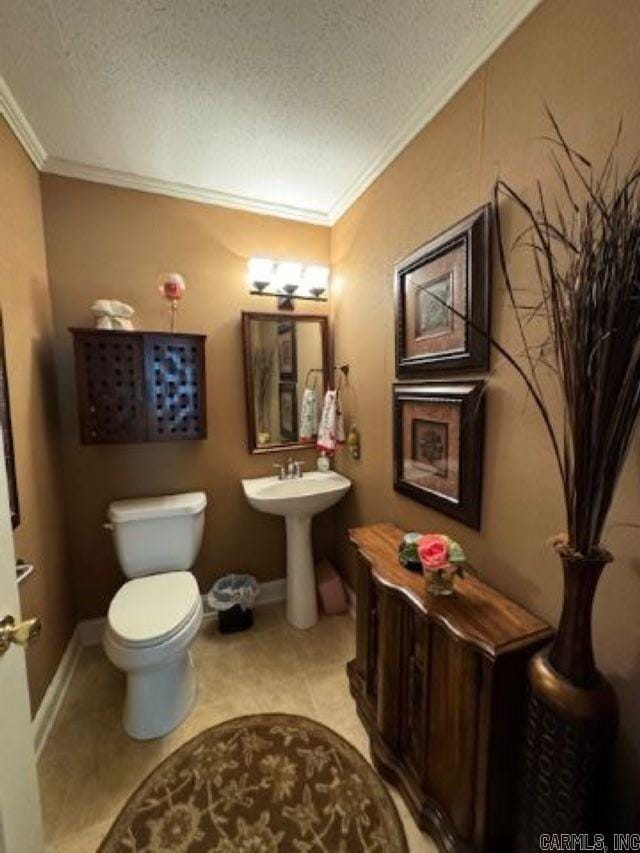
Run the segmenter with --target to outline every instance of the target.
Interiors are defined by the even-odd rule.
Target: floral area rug
[[[319,723],[298,716],[267,714],[237,718],[206,730],[172,754],[146,780],[132,796],[101,845],[99,853],[252,853],[354,853],[407,853],[408,848],[398,813],[380,778],[362,756],[340,736]]]

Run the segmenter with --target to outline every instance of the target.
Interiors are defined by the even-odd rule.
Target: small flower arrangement
[[[428,590],[434,594],[451,594],[453,590],[453,578],[457,575],[463,577],[465,571],[469,568],[466,564],[466,557],[461,546],[449,537],[443,534],[427,534],[409,533],[404,538],[399,550],[399,557],[401,564],[408,568],[421,566],[427,580]]]
[[[183,276],[177,273],[168,273],[158,276],[158,289],[165,299],[172,301],[179,301],[183,296],[186,289],[186,284]]]
[[[460,545],[449,537],[442,534],[426,534],[419,539],[417,546],[418,555],[424,571],[444,571],[463,575],[462,564],[466,562],[466,557]]]
[[[181,274],[175,273],[166,273],[159,276],[157,282],[158,289],[164,298],[169,302],[171,311],[171,321],[170,326],[171,332],[175,332],[177,328],[177,317],[178,303],[183,298],[186,288],[185,278]]]

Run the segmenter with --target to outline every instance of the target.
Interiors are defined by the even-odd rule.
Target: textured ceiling
[[[317,221],[332,221],[535,4],[536,0],[0,0],[0,73],[46,153],[45,169],[126,184],[128,175],[154,180],[161,192],[175,186],[185,195],[212,192],[217,200],[241,206],[279,210]]]

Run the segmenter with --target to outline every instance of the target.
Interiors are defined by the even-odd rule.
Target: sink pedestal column
[[[286,610],[288,623],[299,629],[307,629],[316,624],[318,617],[316,588],[311,536],[311,516],[299,515],[285,516],[287,547],[287,595]]]

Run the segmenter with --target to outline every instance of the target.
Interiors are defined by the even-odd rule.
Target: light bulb
[[[275,279],[277,286],[287,293],[291,294],[295,292],[300,284],[302,272],[302,264],[298,262],[291,262],[288,261],[277,264]]]
[[[262,291],[272,282],[274,262],[270,259],[261,257],[251,257],[248,263],[248,270],[247,274],[250,285],[257,290]]]
[[[318,299],[327,289],[329,276],[329,268],[321,265],[309,265],[304,270],[303,279],[304,289]]]

